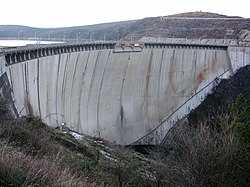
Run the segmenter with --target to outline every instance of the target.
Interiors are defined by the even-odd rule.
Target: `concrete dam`
[[[20,48],[16,50],[5,51],[0,57],[1,77],[8,77],[3,79],[11,90],[11,97],[18,115],[30,115],[37,116],[50,126],[56,127],[62,124],[74,131],[92,136],[99,137],[123,145],[149,145],[161,143],[169,130],[176,122],[189,114],[191,110],[198,106],[223,78],[227,78],[232,75],[241,67],[250,64],[250,47],[183,44],[153,43],[85,43],[83,44],[62,44]],[[1,95],[4,91],[4,86],[0,87]]]

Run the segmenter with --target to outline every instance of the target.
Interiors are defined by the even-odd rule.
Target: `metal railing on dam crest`
[[[130,52],[136,51],[140,52],[143,47],[150,48],[179,48],[186,49],[184,48],[209,49],[226,49],[228,46],[218,45],[205,45],[199,44],[201,45],[193,44],[182,44],[162,43],[158,42],[152,43],[143,43],[141,42],[137,43],[127,42],[117,43],[112,41],[110,42],[83,43],[61,44],[39,45],[32,45],[25,47],[12,48],[3,52],[5,55],[7,65],[37,58],[60,54],[67,53],[83,51],[99,50],[108,49],[114,49],[114,52],[132,51]]]
[[[250,63],[250,47],[239,47],[212,45],[207,45],[156,43],[106,42],[99,43],[88,43],[60,44],[40,46],[32,46],[4,52],[1,58],[1,66],[3,70],[7,74],[17,112],[21,115],[32,115],[40,117],[45,123],[53,127],[59,126],[63,123],[71,129],[80,133],[96,136],[124,145],[135,144],[160,144],[170,128],[180,119],[186,116],[190,111],[198,106],[214,88],[221,78],[226,78],[233,74],[237,69]]]

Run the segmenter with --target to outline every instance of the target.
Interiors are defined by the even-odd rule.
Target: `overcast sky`
[[[218,13],[233,16],[241,16],[246,18],[250,18],[250,13],[249,9],[250,5],[250,0],[38,0],[1,0],[0,25],[8,24],[23,25],[35,27],[54,27],[77,26],[117,21],[139,19],[147,17],[151,17],[162,16],[185,12],[196,11],[200,11]]]

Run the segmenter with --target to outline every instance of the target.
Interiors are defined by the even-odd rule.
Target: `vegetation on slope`
[[[96,186],[199,186],[249,186],[250,162],[249,137],[249,105],[244,105],[240,95],[231,109],[230,122],[228,116],[222,116],[221,121],[221,130],[209,127],[204,123],[200,123],[198,127],[192,127],[187,123],[172,128],[165,143],[149,151],[149,155],[144,156],[130,149],[108,143],[102,140],[87,137],[77,140],[69,133],[62,132],[48,127],[39,120],[32,117],[22,118],[14,120],[5,120],[1,117],[0,134],[0,186]],[[239,115],[234,113],[235,109],[241,112],[240,116],[248,116],[246,124],[242,117],[239,122]],[[243,109],[238,107],[243,105]]]
[[[168,176],[168,185],[173,186],[223,186],[227,187],[236,186],[246,187],[250,185],[250,151],[249,147],[250,127],[249,121],[250,123],[249,101],[244,104],[245,99],[240,95],[232,105],[231,112],[227,115],[220,116],[220,122],[216,129],[215,127],[200,121],[197,127],[192,127],[187,122],[173,128],[169,134],[165,144],[151,154],[158,160],[158,180],[160,184],[163,176]]]
[[[153,174],[150,173],[150,161],[145,157],[129,149],[116,145],[111,144],[102,140],[88,137],[84,137],[78,140],[74,138],[74,134],[66,129],[62,130],[58,129],[53,129],[43,124],[40,120],[33,117],[28,117],[15,119],[11,119],[2,115],[0,126],[0,186],[62,186],[115,186],[154,186]],[[1,113],[6,114],[3,104]]]

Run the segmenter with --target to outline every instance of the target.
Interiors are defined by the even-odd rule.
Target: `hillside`
[[[229,112],[233,102],[235,102],[236,98],[241,94],[243,94],[249,101],[250,99],[250,66],[246,66],[246,67],[239,69],[236,74],[229,79],[223,79],[216,88],[213,93],[208,96],[195,110],[191,112],[188,118],[190,123],[191,124],[197,127],[200,122],[205,122],[209,124],[207,125],[211,125],[216,126],[221,122],[220,117],[228,115]]]
[[[243,17],[235,16],[228,16],[220,14],[207,12],[197,11],[195,12],[189,12],[176,14],[168,16],[166,17],[182,17],[186,18],[190,17],[191,18],[196,18],[194,17],[199,18],[241,18]]]
[[[106,142],[100,139],[84,136],[70,131],[66,128],[62,128],[54,129],[47,126],[38,119],[32,117],[20,118],[16,120],[8,118],[4,115],[3,109],[1,104],[0,115],[1,115],[0,126],[0,186],[29,186],[72,187],[114,186],[114,187],[127,185],[130,186],[155,186],[154,180],[150,179],[153,174],[150,169],[154,163],[144,156],[130,149],[126,148]]]
[[[25,39],[39,37],[45,40],[62,40],[70,42],[74,42],[78,40],[81,41],[106,40],[139,40],[143,37],[153,37],[160,38],[158,37],[171,38],[194,38],[201,39],[199,38],[232,39],[240,39],[246,37],[246,34],[249,35],[250,25],[250,19],[243,18],[235,16],[228,16],[219,14],[204,12],[190,12],[166,16],[145,18],[140,20],[124,21],[121,22],[107,23],[85,26],[80,26],[65,28],[48,28],[44,29],[21,26],[0,26],[0,35],[1,39],[6,38],[16,38]]]
[[[215,14],[209,13],[187,13],[176,15],[162,17],[152,18],[147,18],[139,20],[135,23],[131,25],[131,34],[140,37],[154,37],[177,38],[196,38],[201,39],[207,38],[222,39],[236,39],[240,37],[241,33],[245,30],[250,30],[250,19],[246,19],[235,17],[229,17],[222,15]]]
[[[99,24],[83,26],[70,27],[60,28],[36,28],[23,26],[13,25],[0,25],[0,39],[17,39],[19,36],[19,39],[32,39],[40,37],[44,40],[58,40],[62,41],[64,40],[70,42],[76,42],[77,36],[78,34],[79,41],[103,40],[104,34],[107,33],[106,38],[107,40],[121,38],[124,36],[123,29],[124,27],[128,27],[137,20],[133,20],[131,21],[125,21]]]

